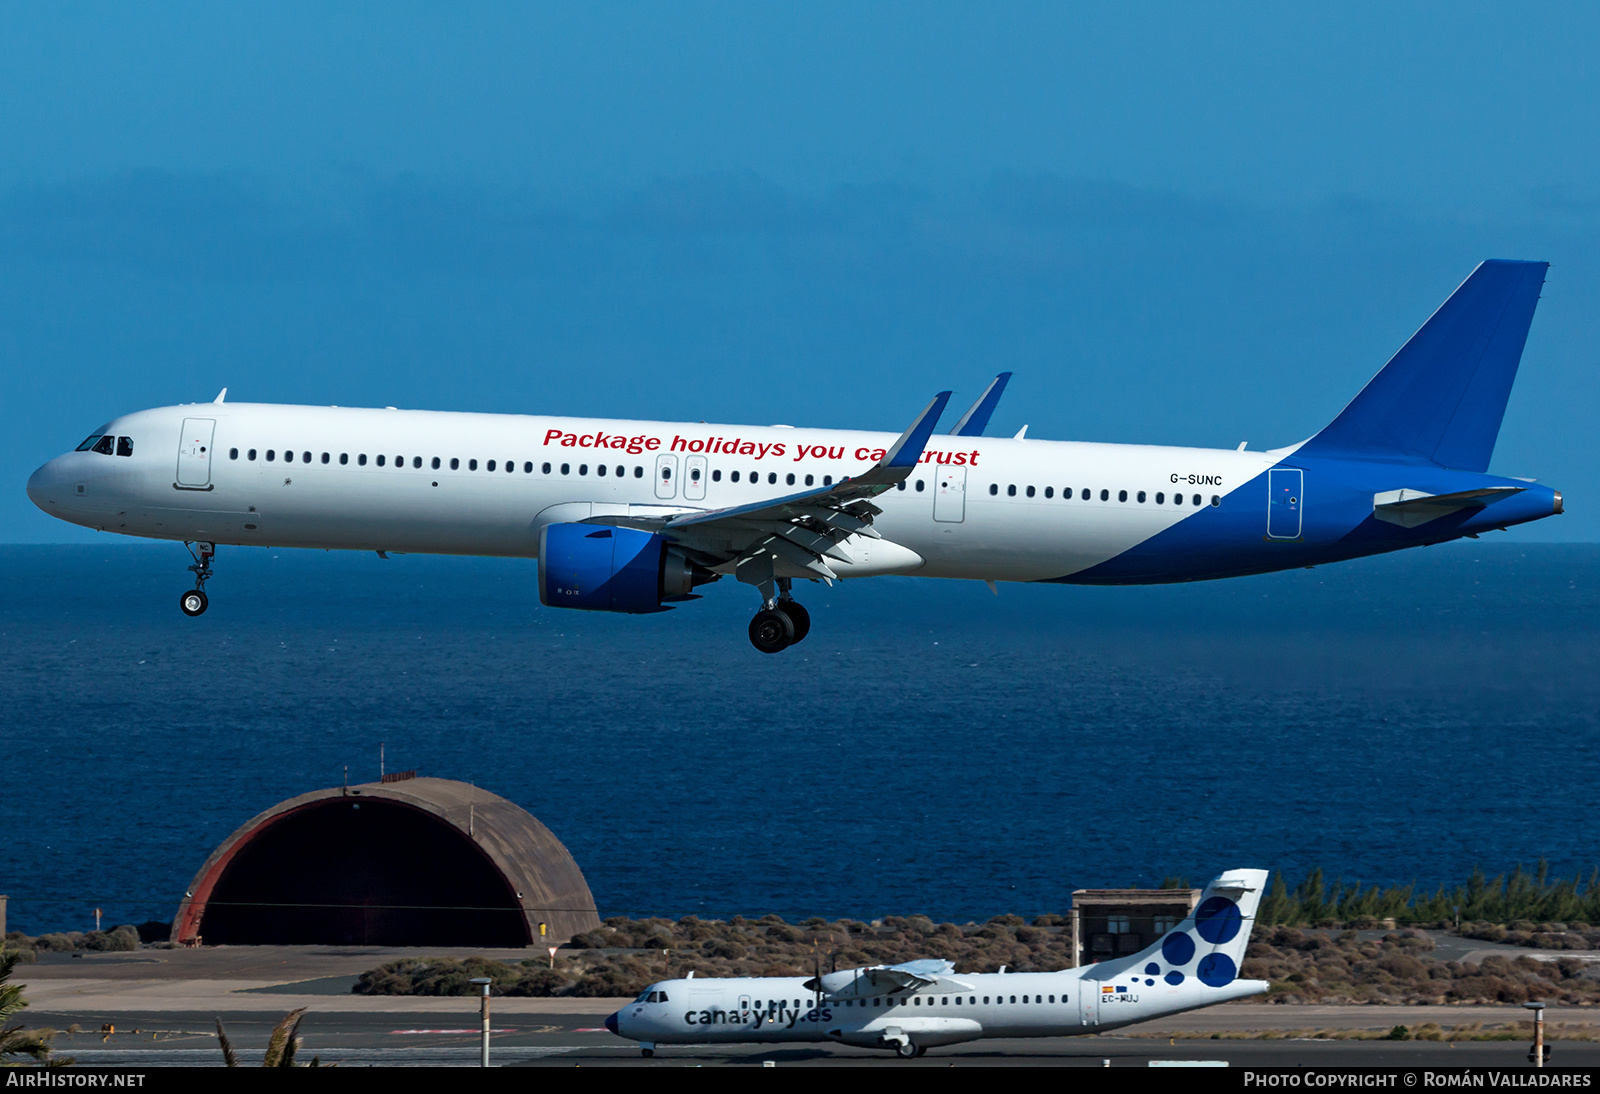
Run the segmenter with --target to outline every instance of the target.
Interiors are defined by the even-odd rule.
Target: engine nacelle
[[[662,602],[690,596],[692,588],[718,576],[692,563],[680,550],[672,548],[661,535],[621,527],[579,523],[557,523],[544,526],[540,532],[538,579],[540,600],[545,606],[639,614],[663,610]]]

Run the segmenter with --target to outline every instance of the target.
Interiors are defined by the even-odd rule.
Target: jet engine
[[[720,576],[696,564],[660,535],[622,527],[579,523],[556,523],[541,528],[538,564],[538,585],[541,604],[554,607],[639,614],[664,610],[662,602],[692,598],[693,587],[715,580]]]

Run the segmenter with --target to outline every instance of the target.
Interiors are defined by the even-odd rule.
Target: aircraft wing
[[[749,561],[770,565],[779,576],[806,576],[832,582],[839,575],[826,564],[829,557],[842,562],[852,561],[840,544],[853,535],[882,539],[871,526],[874,518],[883,511],[870,500],[905,480],[917,466],[951,394],[947,390],[936,395],[879,462],[860,475],[781,497],[716,509],[663,514],[591,517],[591,522],[631,527],[661,533],[701,556],[706,564],[723,566],[732,561],[737,568]]]
[[[954,965],[948,961],[936,959],[925,959],[892,966],[872,966],[826,974],[820,977],[807,980],[804,985],[809,990],[822,992],[834,998],[880,996],[911,990],[936,984],[954,973]]]
[[[1505,486],[1479,489],[1440,495],[1433,495],[1413,489],[1401,489],[1379,493],[1374,496],[1373,515],[1376,519],[1408,528],[1415,527],[1465,509],[1480,508],[1522,492],[1525,488]]]

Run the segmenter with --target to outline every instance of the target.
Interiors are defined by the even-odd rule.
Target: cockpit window
[[[647,988],[642,991],[634,1001],[636,1003],[644,1003],[654,1001],[653,996],[656,994],[652,988]]]
[[[89,450],[94,446],[97,441],[101,440],[102,435],[98,434],[94,434],[85,439],[77,448],[76,451],[81,452]]]
[[[117,455],[131,457],[133,453],[133,442],[131,437],[122,436],[117,438]]]
[[[99,438],[99,440],[89,449],[97,453],[109,455],[113,453],[115,438],[113,435],[106,435]]]

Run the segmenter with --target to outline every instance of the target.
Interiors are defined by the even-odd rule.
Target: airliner
[[[909,1060],[931,1048],[990,1038],[1048,1037],[1103,1032],[1130,1024],[1266,992],[1269,983],[1238,976],[1268,872],[1236,869],[1213,879],[1190,915],[1160,940],[1137,954],[1078,968],[1045,973],[958,974],[948,961],[929,960],[835,972],[814,977],[684,978],[652,983],[630,1004],[606,1018],[610,1032],[638,1042],[645,1057],[653,1056],[658,1045],[806,1042],[830,1042],[891,1051]]]
[[[195,584],[179,598],[185,615],[203,614],[218,546],[246,545],[537,558],[539,599],[546,606],[637,614],[669,610],[724,576],[753,587],[761,598],[748,635],[758,651],[776,653],[808,636],[811,616],[793,596],[793,583],[894,574],[999,581],[1114,585],[1195,581],[1304,567],[1478,535],[1562,513],[1562,494],[1533,480],[1486,474],[1548,263],[1484,261],[1332,422],[1310,439],[1266,452],[1070,442],[982,436],[1010,374],[1003,372],[949,433],[935,434],[951,392],[940,392],[902,433],[401,410],[249,404],[225,400],[142,411],[115,418],[31,475],[27,494],[47,514],[97,530],[185,543]]]

